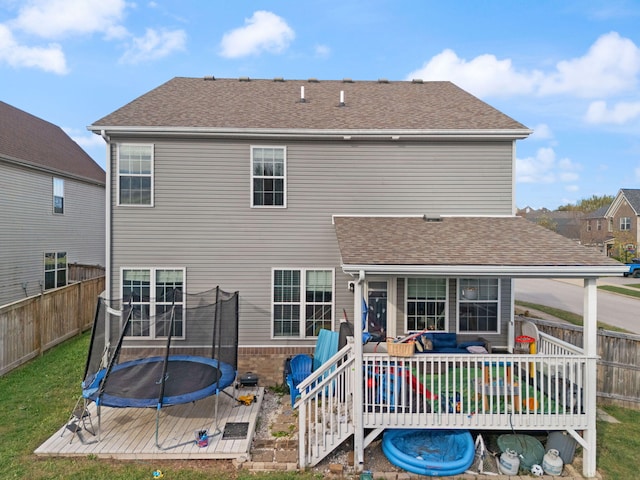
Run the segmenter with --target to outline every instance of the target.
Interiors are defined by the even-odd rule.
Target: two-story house
[[[582,225],[580,231],[580,241],[582,245],[589,246],[595,248],[600,252],[609,256],[611,248],[607,246],[613,237],[609,228],[609,223],[606,216],[609,207],[608,205],[600,208],[592,212],[585,214],[582,220]]]
[[[68,283],[68,269],[70,264],[105,265],[105,172],[92,158],[59,127],[0,101],[0,237],[0,306]]]
[[[640,189],[620,189],[610,206],[606,211],[605,216],[607,224],[605,229],[608,233],[608,237],[605,244],[610,255],[618,257],[622,262],[628,262],[632,258],[638,256],[637,251],[640,245]]]
[[[584,393],[584,409],[566,421],[567,429],[585,431],[584,447],[593,454],[584,471],[595,471],[595,283],[598,276],[621,274],[625,267],[606,257],[596,255],[572,241],[514,215],[515,142],[528,136],[531,130],[449,82],[423,82],[220,79],[207,77],[173,79],[88,126],[107,141],[107,297],[113,300],[135,298],[144,312],[155,313],[158,293],[175,286],[194,293],[215,287],[240,292],[239,368],[256,372],[268,383],[280,382],[285,357],[312,349],[320,329],[337,330],[344,309],[350,320],[361,318],[362,301],[376,305],[377,328],[389,338],[417,331],[453,332],[463,338],[488,338],[496,350],[510,356],[514,346],[514,279],[524,277],[572,277],[585,279],[585,351],[571,351]],[[399,409],[366,408],[361,387],[335,397],[352,402],[345,418],[354,419],[344,434],[353,434],[357,464],[362,464],[362,451],[374,432],[398,423]],[[402,424],[432,428],[469,427],[531,429],[557,425],[557,417],[544,417],[533,423],[519,415],[513,418],[504,411],[493,420],[480,414],[445,413],[437,423],[431,415],[406,413]],[[340,385],[366,385],[364,362],[386,363],[353,343],[353,368],[332,370],[355,376]],[[148,348],[163,345],[162,337],[143,325],[133,333],[128,346]],[[176,349],[196,348],[201,340],[191,333],[186,317]],[[302,467],[310,461],[301,453]],[[356,320],[356,339],[362,327]],[[474,361],[488,360],[473,354]]]

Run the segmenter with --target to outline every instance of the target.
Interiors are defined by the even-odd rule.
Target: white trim
[[[271,209],[275,208],[278,209],[287,208],[287,185],[288,181],[287,162],[287,147],[282,145],[250,145],[250,208],[263,209]],[[283,152],[283,205],[254,205],[254,149],[268,149],[277,150],[281,149]],[[275,180],[282,177],[277,176],[274,174],[272,178]]]
[[[119,295],[121,299],[124,299],[123,284],[124,279],[123,274],[124,270],[144,270],[149,271],[150,279],[149,316],[151,320],[156,314],[156,303],[155,290],[156,284],[155,280],[157,271],[165,271],[169,270],[182,272],[182,289],[183,295],[181,304],[182,306],[182,336],[173,335],[172,339],[183,340],[187,338],[187,301],[186,294],[187,290],[186,275],[186,267],[164,266],[120,266],[120,280]],[[156,336],[154,328],[154,324],[150,321],[149,326],[149,336],[126,336],[125,338],[129,340],[136,341],[149,340],[153,341],[167,339],[163,336]]]
[[[536,278],[582,278],[610,276],[618,276],[627,271],[628,267],[623,264],[606,266],[576,266],[572,265],[560,266],[548,266],[528,265],[516,266],[494,265],[366,265],[342,264],[343,273],[354,275],[361,271],[365,271],[367,275],[378,274],[401,276],[414,275],[418,274],[449,277],[458,276],[466,277],[477,276]]]
[[[336,317],[335,305],[336,299],[336,271],[335,267],[272,267],[269,297],[271,306],[270,313],[270,330],[271,340],[309,340],[316,339],[317,336],[305,336],[306,322],[306,306],[307,304],[305,296],[306,280],[306,272],[311,271],[330,271],[332,284],[331,317],[331,330],[335,329]],[[296,271],[300,272],[300,302],[290,302],[290,304],[296,304],[300,306],[299,317],[299,336],[275,336],[274,329],[274,318],[275,310],[274,293],[275,271]]]
[[[150,143],[122,142],[116,144],[116,206],[121,207],[146,208],[154,207],[154,202],[155,166],[155,144]],[[145,147],[149,147],[151,151],[150,180],[150,204],[136,204],[120,203],[120,180],[121,176],[126,176],[128,175],[121,175],[120,170],[120,146],[127,145]],[[133,175],[129,174],[128,176],[142,177],[147,177],[147,175]]]
[[[386,139],[391,141],[392,137],[401,137],[397,140],[453,138],[466,139],[510,139],[514,140],[527,138],[534,131],[528,128],[516,129],[438,129],[431,130],[419,129],[304,129],[284,128],[280,129],[264,128],[227,128],[205,127],[179,127],[119,126],[91,125],[86,128],[96,133],[104,130],[109,134],[150,135],[210,136],[241,138],[312,138],[334,139],[344,141],[344,136],[349,136],[352,140],[363,139]]]

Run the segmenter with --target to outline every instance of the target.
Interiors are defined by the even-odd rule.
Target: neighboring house
[[[517,215],[522,216],[528,220],[551,230],[570,239],[580,240],[581,234],[583,213],[579,211],[559,211],[561,210],[552,211],[545,208],[537,210],[533,210],[528,207],[518,211]]]
[[[595,211],[585,214],[582,220],[582,227],[580,231],[580,241],[583,245],[597,248],[600,252],[609,256],[609,249],[604,246],[613,238],[609,228],[609,223],[606,216],[609,206],[603,206]]]
[[[54,288],[66,285],[68,280],[68,266],[74,263],[105,266],[105,172],[59,127],[0,101],[0,237],[0,306]]]
[[[585,353],[578,368],[588,379],[584,401],[589,415],[575,415],[565,421],[568,428],[587,432],[584,447],[595,453],[595,280],[600,276],[622,274],[624,266],[515,215],[514,190],[515,142],[530,135],[530,129],[448,82],[240,80],[207,78],[175,78],[88,126],[108,141],[107,296],[110,300],[135,298],[142,310],[153,314],[164,302],[154,294],[176,286],[194,293],[215,287],[240,292],[240,368],[256,372],[269,384],[281,381],[284,359],[292,354],[311,351],[320,328],[337,330],[344,310],[359,334],[362,298],[375,307],[376,323],[385,336],[393,337],[413,331],[430,330],[455,333],[470,340],[481,335],[506,354],[514,350],[514,279],[570,277],[585,279]],[[354,388],[350,418],[354,418],[356,463],[361,465],[365,428],[383,428],[398,411],[374,417],[363,411],[362,389]],[[140,327],[129,340],[129,347],[158,347],[164,342],[139,315]],[[189,319],[178,319],[186,324],[179,342],[184,349],[199,347],[198,336],[189,333]],[[354,386],[362,379],[363,346],[355,342]],[[529,425],[518,417],[516,428],[549,428],[558,419],[542,419]],[[486,427],[510,429],[510,416],[506,414]],[[425,416],[402,420],[426,428]],[[455,425],[444,416],[435,429]],[[595,470],[595,455],[585,464],[585,471]]]
[[[608,237],[605,242],[606,248],[610,256],[615,256],[626,262],[637,255],[638,248],[640,244],[640,189],[620,189],[615,198],[605,213],[606,223],[607,221],[606,229],[608,233]]]

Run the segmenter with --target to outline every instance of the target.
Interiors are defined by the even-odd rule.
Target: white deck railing
[[[579,430],[587,428],[587,416],[584,410],[585,373],[588,360],[581,350],[565,342],[541,333],[539,344],[540,352],[536,354],[420,354],[409,357],[393,357],[383,353],[363,353],[363,406],[353,406],[354,370],[356,363],[350,343],[300,385],[301,398],[296,405],[299,409],[299,461],[302,468],[316,464],[354,433],[353,414],[362,408],[363,428],[377,430],[388,428],[456,428],[498,430],[506,429],[525,430]]]

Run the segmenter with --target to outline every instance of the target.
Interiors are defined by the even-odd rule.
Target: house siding
[[[241,347],[313,345],[315,340],[271,339],[271,268],[332,268],[335,273],[334,323],[338,323],[343,307],[353,319],[353,294],[347,290],[348,276],[341,272],[339,251],[331,216],[335,214],[400,215],[423,214],[510,215],[512,211],[512,141],[484,141],[470,142],[436,141],[428,142],[298,141],[233,141],[198,139],[161,140],[146,138],[112,138],[112,191],[117,193],[117,164],[115,143],[154,143],[154,207],[117,207],[116,193],[112,199],[112,232],[111,297],[120,298],[120,268],[125,267],[186,267],[187,291],[194,293],[219,285],[223,290],[240,292],[240,343]],[[250,208],[250,188],[251,175],[250,149],[252,145],[287,147],[287,208]]]
[[[67,262],[105,266],[105,227],[104,222],[105,200],[105,186],[82,182],[59,173],[53,174],[0,161],[0,191],[3,206],[0,213],[0,306],[41,292],[40,282],[44,282],[44,252],[67,252]],[[53,214],[53,177],[64,179],[64,214]]]

